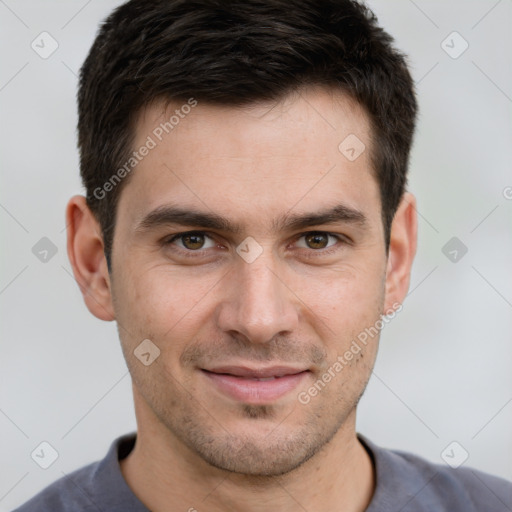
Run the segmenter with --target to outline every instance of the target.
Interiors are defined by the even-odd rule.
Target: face
[[[120,197],[112,256],[111,292],[123,350],[134,382],[136,406],[145,412],[145,420],[164,427],[169,437],[212,466],[239,473],[257,475],[279,475],[298,467],[327,444],[352,415],[369,378],[377,350],[377,336],[365,345],[313,396],[308,391],[348,349],[361,332],[375,324],[385,310],[386,257],[378,186],[370,167],[370,127],[365,113],[344,95],[311,89],[275,104],[261,104],[237,109],[197,103],[160,142],[154,130],[180,107],[149,106],[139,118],[135,147],[140,148],[151,137],[157,145],[138,163]],[[367,147],[354,161],[352,152],[339,150],[340,143],[352,133]],[[147,363],[160,352],[151,364],[145,365],[133,354],[144,339]]]

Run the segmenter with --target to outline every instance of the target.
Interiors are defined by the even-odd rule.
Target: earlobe
[[[74,196],[69,200],[66,211],[67,239],[67,248],[68,254],[75,278],[80,288],[87,307],[92,314],[101,320],[110,321],[115,319],[112,301],[110,277],[108,272],[100,226],[87,205],[85,197],[81,196]]]
[[[386,277],[386,294],[383,314],[389,313],[392,309],[396,309],[397,305],[402,303],[407,293],[409,286],[411,269],[417,246],[417,222],[416,201],[414,196],[410,193],[406,192],[403,196],[392,223]]]

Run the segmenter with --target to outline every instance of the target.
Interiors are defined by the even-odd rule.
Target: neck
[[[321,450],[298,468],[284,475],[276,477],[257,477],[232,473],[213,467],[185,446],[161,423],[153,424],[148,428],[140,428],[146,422],[139,422],[139,428],[134,448],[128,457],[120,462],[122,474],[135,495],[153,512],[168,512],[172,510],[208,510],[212,512],[228,511],[267,512],[270,507],[286,512],[296,511],[297,507],[307,510],[330,510],[342,512],[365,511],[371,499],[375,484],[373,465],[370,457],[355,435],[355,409],[330,442]]]

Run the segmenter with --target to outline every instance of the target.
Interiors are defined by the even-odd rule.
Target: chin
[[[300,446],[289,446],[288,442],[276,447],[267,443],[263,445],[246,441],[244,445],[234,450],[232,445],[221,447],[217,450],[207,450],[200,454],[207,463],[216,468],[233,473],[253,477],[274,477],[287,474],[298,468],[314,455],[318,451],[314,447]]]
[[[323,448],[334,436],[337,428],[330,430],[320,428],[317,423],[313,429],[310,422],[297,425],[287,418],[269,422],[262,420],[245,420],[243,424],[233,425],[226,425],[228,429],[206,434],[204,429],[189,429],[186,435],[186,444],[209,465],[227,472],[254,477],[274,477],[290,473],[302,465]],[[253,406],[250,411],[254,413]]]

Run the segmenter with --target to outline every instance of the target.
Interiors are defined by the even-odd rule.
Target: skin
[[[132,378],[138,433],[135,448],[121,463],[122,474],[139,499],[152,511],[181,510],[239,511],[282,510],[365,510],[372,498],[375,480],[371,459],[355,435],[356,406],[370,376],[377,352],[377,335],[307,404],[299,402],[298,393],[308,390],[349,347],[354,339],[405,298],[416,247],[415,197],[406,192],[391,227],[390,252],[386,254],[378,185],[370,165],[371,131],[366,113],[343,93],[310,87],[277,103],[261,103],[241,108],[213,106],[200,103],[137,165],[120,196],[112,253],[112,275],[108,274],[100,228],[81,195],[73,197],[67,206],[68,254],[90,313],[103,320],[117,320],[121,344]],[[212,384],[201,368],[227,364],[252,366],[293,365],[309,370],[296,389],[269,403],[255,405],[227,397]],[[221,215],[240,228],[235,232],[174,223],[141,228],[141,220],[157,207],[169,206]],[[315,213],[341,204],[363,215],[364,223],[346,220],[310,225],[302,230],[278,224],[291,217]],[[137,121],[135,148],[141,146],[152,131],[178,107],[149,104]],[[355,161],[349,161],[337,147],[350,134],[355,134],[367,148]],[[146,367],[133,353],[143,339],[150,339],[160,350],[159,357]],[[251,264],[243,260],[235,249],[250,235],[263,251]],[[204,238],[170,240],[174,235],[193,230],[207,232]],[[334,234],[307,238],[310,231]]]

